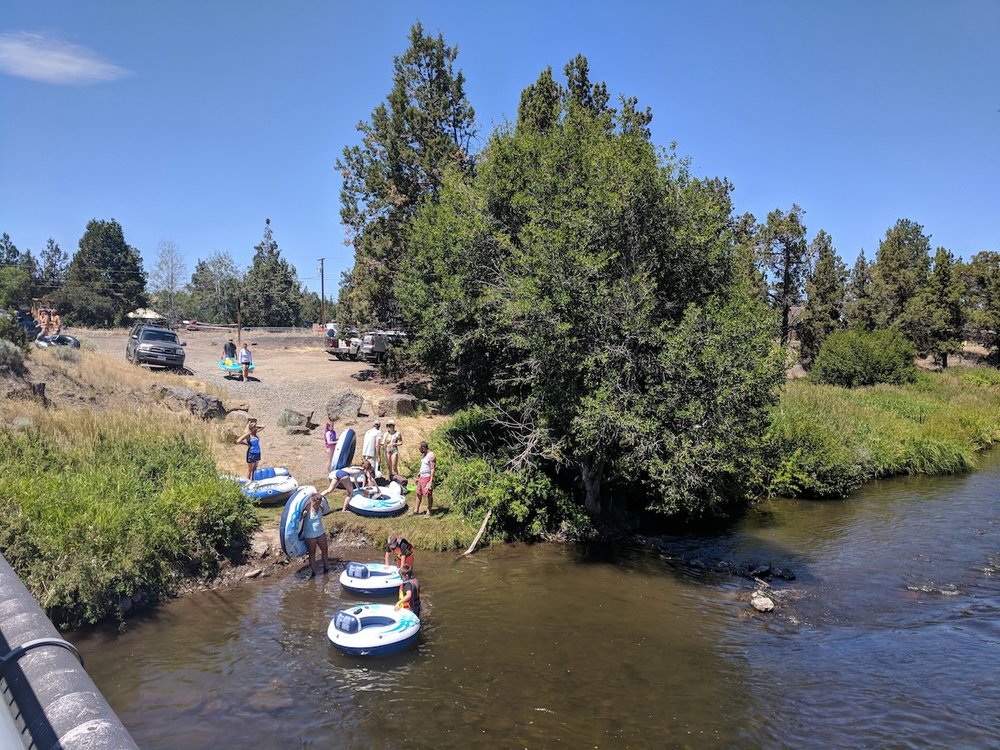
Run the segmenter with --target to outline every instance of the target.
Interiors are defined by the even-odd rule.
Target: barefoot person
[[[419,515],[422,501],[426,496],[427,508],[426,512],[428,516],[432,515],[433,485],[436,462],[435,454],[429,450],[427,442],[420,442],[419,449],[422,456],[417,482],[417,500],[413,515]]]
[[[241,367],[242,375],[242,380],[245,382],[249,380],[249,375],[250,367],[253,362],[252,354],[247,343],[243,343],[242,349],[238,352],[238,361]]]
[[[323,524],[323,516],[325,512],[329,512],[329,507],[324,496],[319,493],[314,493],[303,510],[303,523],[302,536],[307,544],[310,570],[310,578],[316,576],[315,562],[314,560],[317,548],[319,549],[324,573],[329,572],[330,567],[329,563],[328,540]]]
[[[388,472],[387,476],[392,480],[398,473],[398,460],[399,446],[403,443],[401,433],[396,430],[394,420],[391,419],[386,422],[386,431],[383,436],[383,442],[385,449],[388,468]]]
[[[325,424],[323,433],[324,441],[324,445],[327,455],[327,465],[329,471],[335,468],[332,466],[333,454],[338,441],[338,437],[335,430],[333,421],[328,419]]]
[[[235,443],[242,444],[247,446],[246,460],[248,468],[248,480],[253,481],[254,477],[254,473],[261,459],[261,451],[258,433],[264,428],[258,425],[256,418],[248,418],[246,432]]]

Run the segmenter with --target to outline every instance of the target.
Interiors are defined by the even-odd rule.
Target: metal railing
[[[0,694],[4,702],[0,710],[0,748],[11,748],[86,750],[138,750],[137,745],[84,669],[79,653],[74,646],[61,637],[4,557],[0,554]]]

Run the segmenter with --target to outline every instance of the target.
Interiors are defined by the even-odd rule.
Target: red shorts
[[[431,496],[433,491],[433,487],[430,487],[432,476],[419,476],[417,483],[417,496]]]

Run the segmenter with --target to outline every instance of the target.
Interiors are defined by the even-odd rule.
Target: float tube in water
[[[329,639],[337,649],[347,654],[361,656],[371,656],[391,653],[401,650],[414,643],[419,635],[420,619],[408,609],[396,610],[392,604],[365,604],[337,612],[329,624],[327,634]]]
[[[382,563],[369,563],[349,562],[340,577],[340,583],[345,589],[354,593],[368,595],[376,595],[397,594],[402,579],[396,566]]]

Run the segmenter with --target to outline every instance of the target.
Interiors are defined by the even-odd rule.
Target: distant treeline
[[[6,232],[0,238],[0,309],[27,308],[37,299],[41,306],[58,309],[65,323],[100,327],[126,324],[127,314],[137,308],[153,306],[170,321],[185,319],[224,323],[240,322],[257,326],[294,326],[321,318],[321,301],[319,295],[301,288],[296,271],[282,256],[267,219],[261,243],[255,246],[250,268],[243,272],[228,252],[219,252],[197,262],[193,273],[187,278],[183,258],[177,246],[169,241],[159,243],[155,265],[147,275],[140,252],[126,242],[122,227],[116,220],[93,220],[89,222],[72,259],[51,238],[37,260],[30,249],[20,251]],[[326,318],[334,318],[335,305],[327,304]]]

